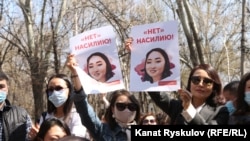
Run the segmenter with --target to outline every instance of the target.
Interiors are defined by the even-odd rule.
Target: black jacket
[[[12,106],[8,100],[6,98],[5,102],[6,104],[3,109],[2,114],[2,122],[5,138],[6,141],[25,141],[27,132],[26,130],[31,126],[31,122],[32,123],[29,115],[27,111],[23,108],[16,106]]]
[[[179,100],[171,99],[168,94],[163,94],[159,92],[148,92],[151,98],[159,108],[161,108],[164,112],[168,114],[171,119],[171,124],[193,125],[227,125],[228,123],[229,117],[229,113],[227,109],[224,105],[222,106],[212,107],[207,104],[205,104],[199,113],[196,113],[195,117],[189,123],[185,121],[184,117],[181,114],[181,113],[183,109],[181,100]]]

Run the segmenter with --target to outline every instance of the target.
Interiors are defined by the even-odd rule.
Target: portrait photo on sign
[[[161,48],[154,48],[147,52],[145,59],[142,60],[140,64],[137,65],[134,69],[141,78],[142,83],[143,82],[147,81],[151,83],[158,82],[161,80],[166,78],[172,75],[172,73],[171,69],[172,69],[176,66],[172,63],[171,62],[169,56],[165,50]]]
[[[96,94],[100,93],[113,91],[119,89],[124,88],[124,85],[120,65],[120,61],[118,55],[116,40],[116,35],[112,26],[105,26],[95,29],[89,30],[70,38],[70,48],[72,52],[75,56],[79,67],[78,66],[77,72],[82,85],[83,85],[85,93],[90,94]]]
[[[130,77],[130,91],[173,91],[177,90],[180,86],[180,70],[179,57],[177,21],[170,21],[168,22],[162,22],[140,25],[132,27],[131,32],[129,37],[132,38],[131,47],[131,54]]]
[[[94,52],[88,56],[86,60],[86,64],[83,67],[84,71],[91,77],[97,81],[104,83],[106,82],[110,82],[115,79],[111,79],[114,77],[115,73],[116,65],[111,62],[112,60],[105,54],[101,52]]]
[[[91,54],[84,59],[87,61],[84,61],[83,70],[92,78],[99,82],[104,83],[108,83],[120,80],[119,75],[117,71],[117,65],[112,57],[107,54],[103,52],[101,52],[97,51],[99,52],[88,53],[86,54]]]

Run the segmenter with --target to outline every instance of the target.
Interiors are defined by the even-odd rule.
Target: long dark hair
[[[106,81],[110,79],[112,76],[113,78],[114,73],[112,71],[112,66],[107,56],[100,52],[96,52],[92,54],[87,58],[87,70],[88,74],[92,77],[89,72],[89,60],[94,56],[99,56],[100,57],[105,61],[106,65],[106,76],[105,77]]]
[[[236,106],[236,111],[232,114],[235,115],[243,115],[250,111],[250,107],[245,100],[245,91],[246,83],[249,79],[250,81],[250,72],[248,72],[244,74],[241,78],[239,84],[237,93]]]
[[[105,115],[105,121],[109,124],[111,129],[114,129],[117,124],[116,120],[115,119],[114,117],[113,119],[113,115],[112,108],[116,107],[115,106],[116,99],[120,96],[124,96],[128,97],[131,102],[137,105],[136,114],[135,119],[134,119],[136,123],[139,123],[140,117],[140,105],[138,101],[135,97],[135,96],[130,93],[129,91],[125,90],[118,90],[114,91],[111,95],[110,100],[110,105],[107,109]]]
[[[57,109],[51,101],[49,100],[48,95],[48,85],[50,81],[54,78],[58,78],[63,79],[66,83],[69,90],[69,94],[68,98],[65,103],[63,108],[64,116],[64,120],[65,122],[68,118],[70,114],[71,110],[73,107],[73,101],[71,97],[73,96],[73,92],[74,92],[73,86],[70,80],[66,74],[56,74],[52,76],[51,76],[48,81],[46,93],[47,93],[47,112],[50,113],[56,112]]]
[[[55,118],[48,118],[50,119],[46,119],[41,125],[39,131],[36,136],[34,140],[35,141],[43,141],[46,134],[50,129],[50,128],[54,126],[58,126],[62,128],[65,132],[67,136],[71,135],[70,129],[69,128],[67,124],[63,121],[59,119]]]
[[[216,100],[215,102],[215,97],[220,95],[222,91],[222,84],[219,76],[217,72],[213,67],[208,64],[202,64],[198,65],[191,70],[188,80],[187,90],[190,91],[191,83],[191,78],[196,70],[202,69],[202,70],[206,71],[209,77],[211,77],[211,78],[214,82],[212,93],[206,100],[206,103],[211,106],[214,107],[217,105]]]
[[[143,82],[144,81],[150,81],[148,82],[153,83],[153,78],[151,76],[150,77],[146,71],[146,65],[148,57],[151,53],[155,51],[160,53],[163,57],[165,60],[164,69],[162,74],[161,79],[163,79],[171,75],[173,73],[170,70],[170,63],[168,55],[163,49],[159,48],[155,48],[151,50],[146,54],[146,58],[144,66],[145,66],[144,69],[145,74],[144,72]]]

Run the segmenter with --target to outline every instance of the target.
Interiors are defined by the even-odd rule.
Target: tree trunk
[[[180,19],[181,23],[182,26],[187,39],[188,46],[190,51],[190,58],[193,66],[197,66],[195,65],[199,64],[199,59],[198,61],[197,54],[195,48],[194,40],[190,30],[190,28],[188,24],[189,23],[185,15],[184,9],[183,2],[182,0],[177,0],[177,2],[178,8],[177,13]],[[187,63],[189,63],[188,61]]]
[[[36,57],[32,57],[28,59],[29,61],[30,68],[31,74],[32,88],[35,106],[35,119],[39,119],[41,115],[41,113],[46,109],[42,108],[45,107],[45,101],[46,96],[45,92],[43,88],[44,88],[45,78],[47,75],[47,67],[46,67],[42,64],[45,64],[37,58]]]

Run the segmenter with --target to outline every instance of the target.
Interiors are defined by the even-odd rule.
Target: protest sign
[[[100,28],[91,30],[77,35],[71,38],[70,39],[70,47],[71,53],[75,54],[79,67],[77,70],[80,80],[84,89],[85,93],[89,94],[93,94],[102,93],[113,91],[119,89],[124,89],[124,84],[121,72],[121,70],[116,44],[116,34],[111,26],[106,26]]]
[[[180,88],[180,66],[179,59],[178,36],[178,21],[170,21],[168,22],[153,23],[144,25],[140,25],[132,27],[130,37],[133,38],[131,54],[130,84],[130,91],[174,91]]]

